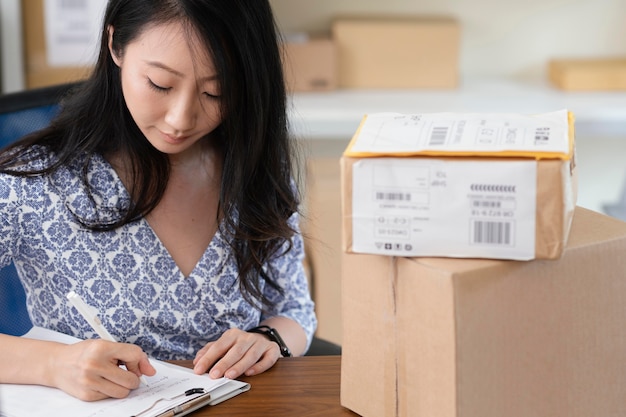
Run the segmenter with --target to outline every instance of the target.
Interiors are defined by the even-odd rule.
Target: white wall
[[[21,23],[20,0],[0,0],[0,92],[11,92],[18,91],[24,88],[24,70],[22,57],[23,43],[21,35],[22,31]]]
[[[360,14],[413,15],[450,15],[456,17],[462,25],[461,54],[460,66],[462,76],[500,76],[520,78],[535,78],[544,77],[546,60],[556,57],[588,57],[626,55],[626,1],[620,0],[381,0],[270,0],[281,28],[285,31],[328,31],[332,20],[335,16]]]

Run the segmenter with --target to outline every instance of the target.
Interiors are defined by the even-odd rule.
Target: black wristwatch
[[[278,344],[282,357],[291,357],[292,355],[290,350],[285,343],[279,334],[275,329],[265,325],[262,325],[248,330],[248,332],[262,334],[268,337],[272,341]]]

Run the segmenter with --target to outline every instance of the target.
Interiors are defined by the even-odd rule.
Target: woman
[[[161,359],[194,359],[195,372],[230,378],[264,372],[289,350],[296,355],[305,353],[317,325],[302,265],[303,245],[298,226],[298,198],[293,179],[291,145],[287,135],[285,90],[273,16],[267,0],[110,0],[105,13],[99,57],[91,76],[63,102],[62,111],[51,126],[18,142],[0,155],[0,236],[0,266],[14,261],[27,294],[28,311],[34,324],[85,339],[97,337],[85,321],[64,296],[74,290],[96,309],[108,329],[123,344],[90,339],[71,346],[0,335],[0,382],[41,384],[56,387],[84,400],[125,396],[139,384],[139,376],[155,374],[147,355]],[[117,366],[121,360],[128,370]]]

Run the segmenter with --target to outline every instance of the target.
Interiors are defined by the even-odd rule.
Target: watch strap
[[[291,357],[292,355],[290,350],[276,329],[265,325],[261,325],[248,330],[248,332],[262,334],[268,337],[272,341],[278,344],[282,357]]]

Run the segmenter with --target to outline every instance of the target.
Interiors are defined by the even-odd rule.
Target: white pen
[[[91,326],[100,337],[101,339],[113,342],[118,342],[103,325],[100,319],[91,307],[87,305],[81,297],[75,291],[70,291],[67,295],[68,299],[72,304]],[[140,378],[141,382],[147,386],[148,384],[143,374]]]

